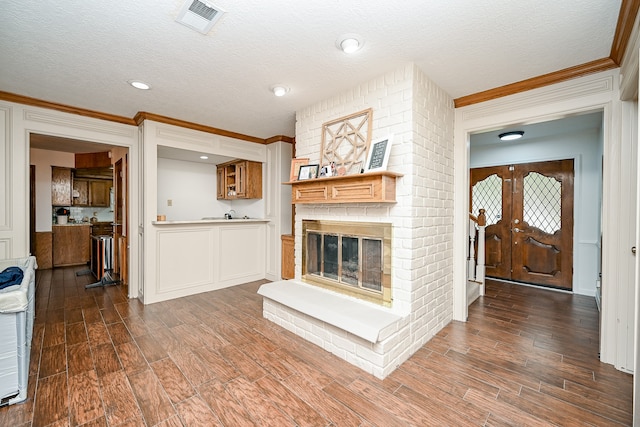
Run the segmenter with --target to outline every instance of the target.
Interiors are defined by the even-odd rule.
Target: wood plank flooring
[[[590,426],[631,425],[632,377],[598,361],[598,312],[592,298],[495,282],[487,283],[487,294],[470,307],[468,323],[452,322],[384,381],[375,378],[262,318],[262,299],[255,293],[262,281],[148,306],[127,299],[125,285],[84,290],[91,277],[74,275],[78,267],[37,271],[36,319],[32,349],[27,402],[0,408],[0,426],[282,426],[564,426]]]

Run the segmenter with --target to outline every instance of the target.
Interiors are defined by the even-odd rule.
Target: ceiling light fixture
[[[129,80],[128,83],[135,88],[142,90],[148,90],[152,87],[150,85],[138,80]]]
[[[511,132],[507,132],[499,134],[499,139],[503,141],[510,141],[519,139],[523,137],[524,133],[524,131],[509,131]]]
[[[355,52],[362,48],[363,44],[362,38],[358,35],[354,34],[346,34],[339,37],[336,41],[336,47],[341,50],[346,54],[350,54]]]
[[[274,85],[270,88],[272,92],[273,92],[275,96],[280,97],[284,96],[285,94],[289,92],[289,88],[286,87],[278,84],[279,85]]]
[[[209,157],[205,155],[201,155],[200,158],[200,159],[205,160],[207,160]]]

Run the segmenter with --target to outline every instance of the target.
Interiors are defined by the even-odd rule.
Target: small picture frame
[[[392,143],[393,140],[392,135],[386,137],[377,139],[371,141],[369,148],[365,165],[364,172],[383,171],[387,169],[388,162]]]
[[[318,175],[319,169],[319,165],[317,164],[313,164],[309,165],[301,165],[299,170],[298,179],[299,180],[315,179]]]
[[[290,177],[290,181],[294,181],[298,179],[300,168],[301,166],[306,165],[310,162],[308,158],[293,158],[291,164]]]

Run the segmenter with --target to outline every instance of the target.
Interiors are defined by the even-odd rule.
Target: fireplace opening
[[[387,306],[391,306],[391,281],[390,277],[391,245],[391,224],[383,223],[349,222],[303,220],[303,236],[302,277],[305,282]]]

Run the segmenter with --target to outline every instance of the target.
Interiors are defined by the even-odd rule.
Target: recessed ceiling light
[[[355,52],[361,49],[364,43],[361,36],[354,34],[345,34],[336,39],[336,47],[341,50],[345,53],[350,54]]]
[[[152,87],[150,85],[138,80],[129,80],[128,83],[135,88],[142,90],[148,90]]]
[[[207,160],[209,157],[205,155],[201,155],[200,158],[200,159],[205,160]]]
[[[277,84],[279,85],[274,85],[270,88],[274,95],[279,97],[283,96],[287,93],[289,92],[289,88],[283,85]]]
[[[499,134],[499,139],[503,141],[510,141],[514,140],[519,139],[524,135],[524,131],[509,131],[511,132],[507,132]]]

